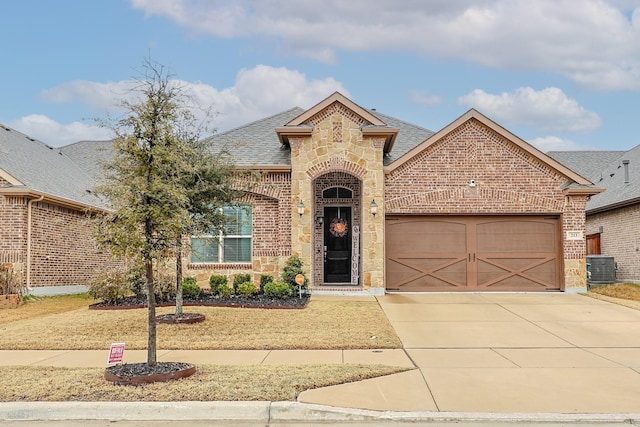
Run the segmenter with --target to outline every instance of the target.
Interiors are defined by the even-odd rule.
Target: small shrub
[[[259,289],[260,293],[264,293],[264,286],[268,283],[274,282],[273,281],[273,276],[268,274],[261,274],[260,279],[260,285]]]
[[[302,269],[303,261],[296,255],[292,255],[287,261],[283,270],[281,277],[283,282],[287,283],[290,287],[293,293],[298,293],[298,285],[295,280],[295,277],[299,274],[304,274],[304,270]],[[308,288],[308,278],[305,276],[304,282],[302,286],[303,294]]]
[[[26,292],[26,285],[23,281],[21,275],[13,269],[13,265],[10,263],[2,263],[0,266],[0,295],[18,294],[22,297]]]
[[[210,276],[209,281],[210,289],[212,295],[220,295],[220,289],[228,288],[228,278],[223,275],[214,275],[216,274]]]
[[[172,275],[157,273],[156,279],[155,290],[155,294],[159,302],[166,301],[170,300],[176,296],[176,277]]]
[[[128,272],[120,270],[103,273],[88,284],[88,295],[95,299],[111,303],[116,303],[119,299],[123,298],[133,292]]]
[[[250,297],[254,295],[258,292],[258,290],[252,282],[248,281],[238,285],[237,288],[236,294],[243,297]]]
[[[239,285],[246,282],[251,282],[251,275],[247,273],[240,273],[242,274],[237,274],[234,276],[233,285],[233,290],[234,294],[237,294]]]
[[[195,299],[199,297],[201,293],[201,288],[199,287],[195,278],[187,277],[183,279],[182,289],[183,297],[188,298]]]
[[[188,283],[191,284],[196,284],[197,286],[197,282],[196,278],[192,277],[184,277],[183,280],[183,285]]]
[[[292,290],[289,284],[284,282],[272,282],[265,284],[263,289],[265,296],[281,299],[291,297],[292,293]]]
[[[135,264],[127,270],[126,274],[132,290],[137,297],[141,297],[146,295],[146,280],[145,271],[143,266],[139,264]]]
[[[225,284],[218,287],[217,291],[217,295],[221,296],[222,297],[228,297],[232,295],[233,291],[233,289]]]

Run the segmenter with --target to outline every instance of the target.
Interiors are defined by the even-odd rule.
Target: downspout
[[[32,288],[31,287],[31,231],[32,203],[41,201],[44,199],[44,195],[42,195],[35,199],[30,199],[27,204],[27,236],[26,240],[27,245],[26,252],[26,287],[28,292],[30,292]]]

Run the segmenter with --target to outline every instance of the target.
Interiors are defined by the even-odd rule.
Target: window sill
[[[251,263],[240,262],[242,263],[190,263],[186,265],[189,270],[253,270],[253,264]]]

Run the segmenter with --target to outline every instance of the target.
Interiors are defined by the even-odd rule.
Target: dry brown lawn
[[[210,307],[186,307],[185,311],[205,314],[206,321],[192,325],[158,325],[158,348],[163,349],[357,349],[384,348],[402,348],[399,339],[376,301],[316,300],[312,299],[307,308],[291,310],[224,308]],[[83,308],[50,314],[33,311],[33,316],[0,323],[0,349],[108,349],[112,342],[125,342],[128,349],[145,349],[147,344],[147,308],[124,310],[88,310],[89,300],[85,300]],[[171,313],[175,309],[169,307],[157,309],[158,314]],[[20,311],[30,307],[26,305],[13,310]],[[45,300],[33,303],[39,304]]]
[[[207,401],[295,401],[301,391],[406,371],[406,368],[372,365],[306,365],[284,366],[226,366],[198,365],[196,375],[174,382],[151,384],[137,387],[127,386],[118,386],[104,380],[104,369],[94,368],[14,367],[0,367],[0,401]]]
[[[198,365],[196,375],[182,380],[136,387],[117,386],[104,380],[104,368],[66,368],[23,366],[0,367],[0,401],[208,401],[221,400],[232,401],[265,400],[270,401],[295,400],[300,391],[401,372],[408,368],[376,365],[346,365],[228,366]],[[311,301],[305,310],[275,310],[199,307],[187,307],[184,311],[203,313],[207,318],[205,322],[193,325],[158,325],[158,347],[165,349],[329,349],[352,348],[400,348],[401,344],[376,301],[354,301],[337,299]],[[0,312],[0,349],[108,349],[111,342],[125,341],[128,349],[145,349],[147,342],[147,309],[121,310],[89,310],[88,305],[94,301],[80,295],[33,300],[13,310]],[[157,314],[172,313],[174,308],[159,308]]]
[[[597,299],[599,299],[626,306],[631,308],[640,309],[640,285],[626,283],[621,284],[617,284],[600,286],[591,288],[587,295]]]
[[[70,295],[46,297],[34,298],[29,299],[15,309],[5,309],[0,311],[0,324],[7,323],[23,319],[32,318],[49,314],[60,313],[85,308],[90,304],[96,302],[85,294],[79,294],[77,295]]]

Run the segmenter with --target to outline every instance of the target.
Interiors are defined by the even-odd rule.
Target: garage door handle
[[[473,262],[475,262],[475,253],[471,254],[470,252],[468,255],[468,262],[472,262],[472,258],[473,258]]]

